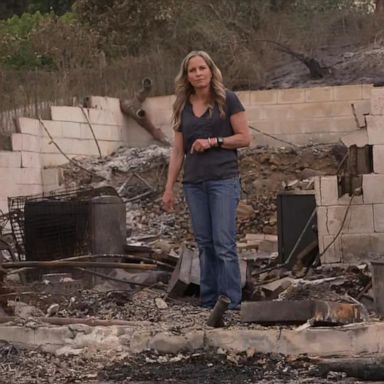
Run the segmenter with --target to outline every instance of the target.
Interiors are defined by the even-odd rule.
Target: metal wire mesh
[[[100,188],[76,188],[50,192],[37,195],[8,197],[9,218],[19,260],[48,260],[79,255],[87,253],[89,249],[88,229],[89,211],[89,202],[93,197],[107,195],[118,195],[113,187],[104,187]]]

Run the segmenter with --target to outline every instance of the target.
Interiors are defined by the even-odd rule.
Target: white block
[[[100,141],[99,143],[103,157],[109,155],[114,152],[117,148],[121,146],[121,142],[115,141]]]
[[[147,111],[152,111],[150,110],[158,109],[171,110],[174,99],[172,96],[159,96],[155,97],[151,97],[147,98],[143,104],[143,109]]]
[[[365,204],[377,204],[384,203],[384,174],[363,174],[363,199]]]
[[[41,156],[42,167],[50,167],[62,165],[66,164],[69,162],[64,156],[60,154],[50,153],[42,153]],[[73,157],[73,155],[68,157]]]
[[[348,147],[355,145],[359,147],[362,147],[368,144],[368,136],[367,129],[363,128],[359,130],[342,137],[341,140],[344,144]]]
[[[94,140],[93,136],[92,131],[93,130],[95,136],[97,140],[113,140],[113,137],[117,137],[117,132],[121,132],[121,126],[108,125],[92,124],[92,128],[87,124],[81,124],[81,139],[87,139]],[[121,135],[119,135],[118,139],[121,139]]]
[[[41,170],[40,168],[20,168],[15,170],[14,178],[15,184],[31,185],[35,184],[36,185],[42,185],[42,181]]]
[[[21,152],[4,151],[0,151],[0,168],[16,168],[21,166]]]
[[[341,238],[343,257],[343,263],[357,264],[358,263],[376,260],[382,261],[383,256],[384,242],[384,233],[374,233],[370,234],[343,234]]]
[[[26,134],[13,133],[11,137],[12,143],[12,150],[15,151],[21,151],[40,152],[41,147],[40,144],[40,137]]]
[[[373,145],[373,167],[374,173],[380,174],[384,174],[384,145]]]
[[[59,106],[52,106],[51,109],[51,116],[52,120],[56,121],[77,122],[83,123],[88,121],[87,120],[82,111],[79,107]],[[89,114],[88,109],[84,108],[85,113]]]
[[[49,134],[55,141],[56,138],[64,136],[63,135],[63,122],[59,121],[45,120],[43,120],[43,124],[46,129],[42,128],[42,136],[48,138],[49,138]],[[47,129],[48,133],[46,131]]]
[[[324,236],[321,238],[319,238],[319,248],[320,254],[325,253],[321,256],[321,260],[323,264],[333,263],[337,263],[341,262],[343,256],[342,252],[341,237],[336,238],[336,240],[330,245],[333,240],[334,240],[335,236]],[[324,253],[324,251],[329,245],[329,247]]]
[[[365,101],[353,102],[353,103],[356,116],[360,128],[365,128],[366,126],[366,115],[369,115],[371,110],[371,104],[370,100],[363,100]]]
[[[384,204],[374,204],[373,206],[373,210],[374,224],[375,232],[380,232],[384,233]]]
[[[94,124],[101,125],[116,125],[123,126],[126,124],[127,118],[123,116],[123,114],[122,113],[118,113],[107,110],[95,109],[89,109],[89,119],[92,125]]]
[[[23,117],[18,117],[16,120],[16,129],[17,133],[22,133],[34,135],[39,136],[41,135],[41,130],[40,123],[38,119],[35,119]]]
[[[318,237],[321,238],[324,236],[329,235],[328,229],[327,226],[327,207],[323,206],[321,207],[317,207],[317,221]]]
[[[77,139],[81,138],[81,129],[82,123],[70,122],[62,122],[62,137],[67,138],[77,138]]]
[[[316,199],[321,198],[321,205],[326,206],[349,205],[359,205],[364,204],[362,196],[354,196],[351,202],[351,196],[345,194],[339,197],[338,194],[338,183],[337,176],[319,176],[319,186],[316,185],[316,178],[315,181],[315,188],[320,188],[320,194],[315,193]]]
[[[47,187],[52,187],[50,190],[58,188],[62,184],[63,180],[63,178],[62,169],[56,168],[47,168],[42,170],[42,177],[43,187],[45,191]]]
[[[326,220],[327,218],[326,227],[330,235],[336,235],[341,229],[341,233],[374,233],[373,208],[371,204],[366,205],[356,205],[348,207],[349,206],[331,206],[327,207]],[[342,225],[347,209],[349,209],[345,220],[343,226]]]
[[[18,186],[19,190],[19,194],[16,196],[25,196],[41,194],[43,192],[43,188],[42,184],[19,184]]]
[[[366,118],[367,122],[368,144],[374,145],[377,144],[384,144],[384,116],[367,116]]]
[[[324,176],[326,177],[321,177],[320,181],[320,185],[321,191],[320,189],[322,205],[336,205],[338,200],[338,183],[337,176]]]
[[[22,153],[21,151],[21,167],[26,168],[41,168],[41,164],[40,153],[32,152],[27,152],[23,151]]]
[[[91,108],[107,110],[109,110],[113,112],[121,112],[120,109],[120,99],[116,98],[107,97],[99,96],[89,96],[91,97],[87,97],[87,103],[86,105]]]
[[[374,115],[384,115],[384,87],[373,87],[371,91],[371,114]]]

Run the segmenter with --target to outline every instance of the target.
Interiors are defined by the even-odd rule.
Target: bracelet
[[[208,140],[209,147],[211,148],[212,147],[211,138],[208,137],[207,141]]]

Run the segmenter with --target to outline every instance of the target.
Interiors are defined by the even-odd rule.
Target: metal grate
[[[88,251],[88,240],[89,201],[95,196],[116,196],[117,192],[111,187],[102,187],[100,188],[79,188],[62,191],[54,191],[49,193],[36,195],[13,197],[8,197],[9,216],[12,232],[15,242],[19,260],[50,260],[83,254]]]

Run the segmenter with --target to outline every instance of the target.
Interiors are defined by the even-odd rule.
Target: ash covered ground
[[[278,355],[261,355],[252,350],[244,354],[233,354],[226,351],[201,351],[191,354],[165,355],[148,352],[133,356],[118,354],[111,356],[101,355],[58,356],[38,350],[28,350],[0,341],[0,383],[142,383],[329,383],[333,382],[356,383],[358,379],[348,378],[344,372],[319,372],[314,361],[304,357],[295,359]],[[128,241],[148,245],[158,253],[177,255],[183,244],[194,244],[187,211],[181,192],[181,182],[176,183],[177,201],[174,213],[166,213],[161,210],[160,201],[166,175],[169,150],[158,145],[145,148],[122,148],[104,159],[89,158],[77,159],[82,166],[92,172],[93,176],[70,164],[63,168],[65,186],[73,187],[88,185],[96,186],[114,186],[126,203]],[[163,279],[146,288],[111,282],[100,282],[96,289],[80,290],[69,295],[40,293],[32,286],[21,285],[15,281],[9,282],[15,293],[11,297],[13,311],[25,313],[16,323],[25,324],[29,315],[46,316],[51,306],[56,305],[55,317],[93,318],[109,320],[117,319],[135,321],[141,327],[152,330],[166,330],[176,334],[189,329],[199,330],[205,327],[209,312],[200,308],[196,295],[165,302],[167,273]],[[335,174],[343,150],[340,146],[320,145],[293,149],[281,147],[274,149],[263,147],[242,151],[240,155],[242,186],[242,198],[238,224],[238,241],[242,240],[247,233],[276,234],[276,194],[287,189],[313,189],[311,176]],[[351,302],[366,288],[370,277],[365,266],[329,268],[318,267],[310,270],[306,276],[296,280],[282,295],[283,299],[303,299],[307,298]],[[229,329],[262,328],[259,324],[240,324],[238,312],[227,312],[224,325]],[[255,276],[252,294],[257,295],[257,286],[266,282]],[[263,258],[256,268],[268,265],[271,260]]]

